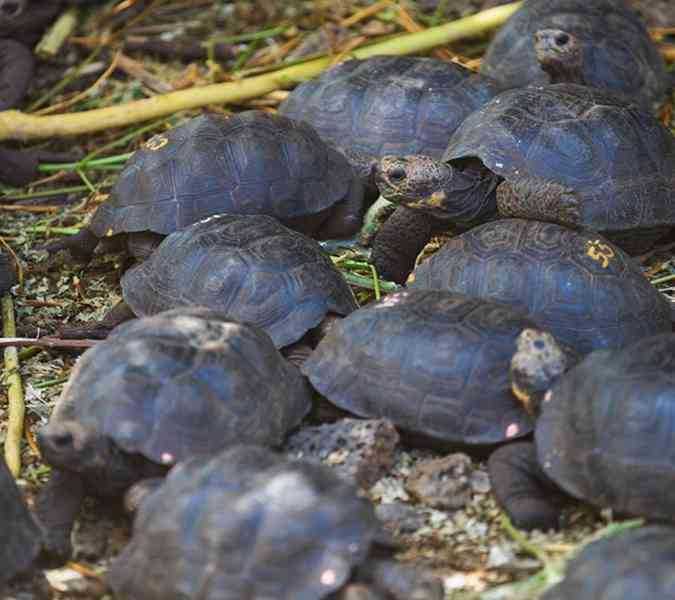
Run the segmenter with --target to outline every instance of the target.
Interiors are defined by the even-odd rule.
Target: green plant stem
[[[38,166],[39,172],[47,173],[65,171],[76,171],[86,169],[95,169],[112,165],[115,166],[125,163],[134,153],[124,153],[124,154],[89,160],[83,159],[82,161],[69,163],[43,163]]]
[[[241,80],[187,89],[158,95],[124,104],[74,113],[42,116],[31,115],[12,110],[0,112],[0,140],[15,139],[24,140],[50,138],[77,135],[119,127],[172,114],[177,111],[197,108],[212,104],[222,104],[240,102],[266,94],[275,90],[288,88],[318,75],[332,64],[334,58],[327,56],[295,66],[283,68],[274,72]],[[437,46],[480,34],[499,26],[519,7],[520,2],[500,6],[436,27],[421,32],[406,34],[361,48],[357,48],[350,53],[351,57],[366,58],[378,55],[404,55],[425,52]]]

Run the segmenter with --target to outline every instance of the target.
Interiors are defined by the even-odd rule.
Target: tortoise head
[[[510,368],[511,388],[513,393],[523,406],[527,412],[533,416],[538,416],[542,400],[548,390],[562,374],[570,368],[577,360],[576,353],[558,343],[554,337],[548,332],[528,328],[523,330],[517,339],[516,344],[517,350],[512,359]]]
[[[583,46],[578,37],[565,31],[556,29],[542,29],[534,33],[534,44],[536,56],[542,69],[550,76],[552,83],[575,83],[584,84],[583,67]]]
[[[76,421],[61,421],[48,424],[38,432],[37,438],[42,456],[50,465],[61,469],[80,473],[94,469],[100,470],[106,466],[111,454],[111,442],[102,436],[92,428],[87,428]]]
[[[455,160],[451,164],[423,155],[411,155],[404,157],[384,156],[375,167],[375,181],[381,194],[388,200],[411,209],[423,211],[440,220],[461,223],[470,223],[495,211],[495,191],[498,181],[495,175],[485,168],[479,160],[471,158]]]
[[[452,192],[454,169],[450,165],[427,156],[419,155],[411,155],[406,157],[384,156],[374,168],[375,182],[380,192],[387,200],[411,208],[423,210],[434,213],[439,212],[446,212],[448,206],[448,194]]]

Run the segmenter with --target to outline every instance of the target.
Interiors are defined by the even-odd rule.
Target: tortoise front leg
[[[562,508],[569,498],[548,479],[538,463],[535,444],[531,442],[517,442],[504,445],[493,452],[488,461],[488,469],[491,482],[497,501],[506,513],[515,527],[528,530],[535,529],[545,530],[558,528]]]
[[[379,276],[387,280],[403,284],[415,265],[415,260],[434,233],[448,229],[450,225],[437,219],[425,212],[399,207],[394,212],[382,226],[373,240],[371,255],[371,261],[376,268]]]
[[[36,501],[36,513],[44,530],[43,547],[43,555],[50,564],[61,564],[67,561],[72,554],[71,533],[75,519],[78,514],[85,495],[84,483],[79,475],[64,471],[54,470],[49,481],[42,490]]]

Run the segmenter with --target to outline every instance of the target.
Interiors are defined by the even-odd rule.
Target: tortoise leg
[[[59,335],[65,339],[105,339],[116,326],[126,321],[137,318],[136,316],[124,300],[120,300],[104,317],[100,322],[80,327],[62,327],[59,331]]]
[[[399,206],[380,229],[373,240],[371,256],[371,260],[381,278],[401,284],[405,283],[406,279],[415,266],[415,260],[435,232],[443,229],[448,225],[426,213]]]
[[[545,530],[558,528],[560,515],[567,498],[545,475],[538,463],[534,442],[516,442],[502,446],[492,453],[488,461],[488,469],[491,482],[497,501],[509,517],[514,526],[527,530],[536,529]]]
[[[36,501],[36,513],[44,529],[43,548],[43,556],[49,564],[61,564],[71,557],[72,547],[70,537],[73,525],[85,495],[84,483],[79,475],[59,470],[54,470],[49,481],[42,490]]]
[[[504,181],[499,184],[496,191],[497,207],[500,215],[504,217],[514,217],[558,223],[570,227],[578,227],[581,220],[581,204],[580,199],[574,191],[555,182],[523,177],[517,182],[508,183]]]
[[[342,201],[338,203],[327,213],[327,217],[313,237],[324,240],[349,238],[357,234],[361,227],[364,211],[364,190],[363,185],[359,179],[355,177],[352,181],[348,194]]]
[[[89,262],[93,255],[95,249],[99,242],[99,238],[92,233],[89,229],[85,227],[78,234],[54,241],[44,246],[44,249],[51,254],[64,250],[68,250],[75,261],[82,262]]]

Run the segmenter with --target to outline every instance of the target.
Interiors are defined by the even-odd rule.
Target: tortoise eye
[[[557,45],[561,47],[567,45],[567,44],[570,40],[570,38],[568,34],[564,33],[561,33],[556,35],[554,39],[556,44]]]
[[[402,167],[396,167],[389,172],[389,179],[391,180],[400,181],[406,178],[407,175],[405,169]]]

